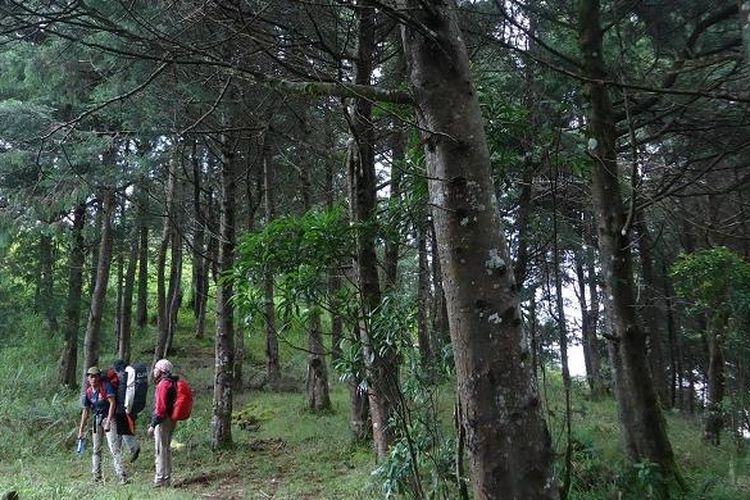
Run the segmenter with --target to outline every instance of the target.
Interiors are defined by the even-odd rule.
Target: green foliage
[[[671,275],[674,280],[676,289],[680,296],[693,302],[695,306],[704,309],[715,309],[719,308],[732,310],[739,315],[750,310],[750,265],[732,251],[725,247],[719,247],[688,254],[680,255],[671,270]]]

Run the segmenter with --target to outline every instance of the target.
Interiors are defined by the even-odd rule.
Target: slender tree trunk
[[[122,306],[120,313],[121,320],[120,325],[118,352],[118,358],[130,364],[131,342],[132,308],[134,290],[136,269],[138,258],[138,251],[139,245],[137,235],[139,231],[138,226],[135,224],[130,242],[130,248],[128,258],[128,264],[125,276]]]
[[[312,410],[319,411],[329,410],[331,406],[329,394],[327,368],[325,360],[325,351],[322,339],[321,330],[320,312],[317,307],[311,306],[309,310],[309,316],[308,361],[307,384],[308,408]]]
[[[73,214],[73,224],[71,230],[71,241],[69,259],[68,289],[65,313],[64,336],[65,340],[60,359],[59,382],[67,387],[74,387],[77,383],[77,362],[78,332],[80,320],[81,300],[81,294],[83,287],[83,268],[85,260],[85,253],[83,231],[86,209],[85,203],[81,203],[75,207]]]
[[[171,240],[174,236],[172,229],[172,218],[174,214],[174,202],[176,185],[174,167],[171,162],[167,166],[167,178],[165,210],[161,240],[157,256],[157,340],[154,355],[154,362],[165,357],[169,334],[169,312],[167,303],[168,297],[166,289],[166,267],[167,255]]]
[[[266,370],[269,386],[273,389],[278,389],[281,379],[278,339],[277,334],[275,313],[273,276],[269,274],[264,278],[265,308],[266,330]],[[270,223],[274,218],[273,181],[273,173],[267,157],[267,152],[264,151],[263,163],[264,175],[264,195],[265,214],[266,224]]]
[[[434,220],[428,222],[430,230],[432,277],[433,296],[431,309],[432,313],[432,345],[435,353],[439,353],[450,341],[450,337],[448,321],[448,315],[444,289],[443,284],[443,278],[434,225]]]
[[[432,351],[428,321],[429,283],[429,267],[427,259],[428,254],[426,244],[427,219],[425,213],[417,225],[418,268],[417,273],[418,288],[417,293],[417,336],[422,368],[427,370],[431,370],[433,366]]]
[[[406,140],[403,133],[394,119],[394,129],[391,133],[390,141],[391,143],[391,164],[390,173],[391,177],[390,186],[390,203],[393,207],[400,202],[401,192],[401,181],[404,156],[405,156],[405,144]],[[397,287],[398,279],[399,243],[400,235],[396,234],[392,234],[387,237],[385,242],[384,259],[383,265],[385,272],[385,289],[391,289]]]
[[[641,304],[643,321],[648,340],[650,368],[653,375],[655,388],[662,407],[669,408],[670,404],[667,365],[663,347],[664,341],[665,320],[664,303],[658,293],[662,288],[659,284],[654,265],[652,254],[653,243],[646,222],[643,218],[643,214],[639,213],[636,220],[636,228],[638,236],[638,246],[643,285]]]
[[[116,255],[116,282],[115,286],[116,290],[115,313],[114,322],[114,351],[115,355],[118,353],[121,340],[120,337],[122,330],[122,320],[121,316],[122,312],[125,272],[124,253],[118,241],[114,246],[113,251]],[[124,210],[121,210],[121,217],[124,217]]]
[[[179,231],[174,228],[172,229],[171,250],[171,257],[170,261],[171,265],[170,278],[166,316],[167,318],[167,334],[164,352],[164,357],[171,351],[177,326],[178,314],[181,303],[182,291],[182,242]],[[177,222],[175,219],[174,223],[176,226]]]
[[[339,314],[340,306],[336,299],[332,299],[330,314],[331,328],[331,357],[333,364],[341,358],[341,350],[340,343],[342,338],[343,326],[341,315]],[[327,210],[331,210],[334,205],[334,163],[329,161],[326,165],[325,184],[325,201]],[[341,286],[341,280],[339,266],[335,266],[328,269],[328,286],[329,292],[334,298]]]
[[[613,326],[613,340],[612,362],[616,372],[618,403],[623,418],[622,425],[628,459],[634,463],[648,460],[660,465],[665,478],[679,478],[670,442],[666,433],[666,425],[658,403],[646,356],[645,336],[639,325],[634,311],[635,299],[633,291],[632,266],[618,175],[616,138],[617,134],[607,89],[603,82],[606,78],[602,53],[602,32],[600,22],[599,0],[582,0],[580,4],[580,38],[584,61],[584,74],[590,79],[585,89],[590,101],[589,132],[591,136],[588,147],[594,159],[592,175],[592,192],[598,225],[598,239],[607,291],[611,298],[611,315]]]
[[[217,286],[217,321],[215,344],[215,372],[213,402],[212,435],[212,445],[213,449],[224,448],[232,445],[231,420],[233,400],[234,329],[233,286],[232,281],[227,279],[220,282]],[[222,162],[222,188],[220,232],[221,240],[219,255],[220,270],[221,274],[230,272],[234,264],[235,244],[235,207],[236,185],[234,168],[235,162],[234,153],[228,143],[223,145]]]
[[[91,238],[89,245],[91,250],[89,285],[89,295],[93,295],[95,289],[97,276],[97,268],[99,261],[99,249],[101,245],[101,232],[103,211],[101,208],[101,201],[97,200],[99,208],[95,213],[94,220],[94,225]]]
[[[409,15],[421,29],[405,28],[405,45],[411,65],[411,78],[425,152],[430,193],[455,359],[458,389],[462,407],[462,418],[473,475],[474,498],[558,498],[552,465],[553,458],[550,439],[543,417],[531,363],[528,339],[524,337],[515,281],[509,262],[509,255],[497,209],[490,169],[490,160],[479,103],[472,81],[468,57],[456,15],[456,2],[423,4],[415,1],[408,1]]]
[[[101,325],[105,304],[107,287],[109,279],[112,251],[112,215],[115,203],[115,194],[113,189],[104,187],[101,191],[101,208],[102,214],[101,219],[102,223],[100,247],[98,252],[99,260],[97,267],[97,277],[90,308],[84,342],[84,368],[81,387],[85,387],[85,372],[88,368],[99,364],[99,359],[101,340]]]
[[[724,308],[718,308],[709,324],[708,345],[709,362],[708,375],[708,388],[707,407],[704,436],[707,441],[717,446],[720,444],[720,437],[724,422],[722,405],[725,389],[723,341],[728,321],[728,314]]]
[[[206,222],[201,201],[203,171],[195,146],[192,154],[193,178],[193,204],[194,220],[193,243],[193,299],[192,304],[195,321],[195,338],[203,338],[205,333],[205,320],[207,301],[208,283],[207,262],[205,257],[206,247],[205,242]]]
[[[592,399],[597,399],[604,395],[604,385],[601,379],[601,375],[600,371],[601,363],[599,352],[598,339],[596,335],[594,319],[593,306],[594,299],[592,297],[592,305],[590,310],[586,299],[586,288],[587,281],[583,265],[583,258],[578,252],[576,255],[576,272],[579,291],[579,301],[581,313],[581,329],[582,343],[587,380]],[[588,280],[595,279],[595,276],[589,276]]]
[[[52,337],[59,329],[56,302],[54,295],[54,260],[53,241],[52,237],[46,234],[41,234],[39,241],[39,264],[40,268],[39,299],[39,307],[45,320],[47,332]]]
[[[148,306],[147,308],[148,297],[148,228],[144,219],[142,217],[139,221],[140,227],[139,233],[138,256],[139,265],[138,266],[138,285],[136,315],[136,323],[139,328],[145,327],[148,320]]]
[[[375,213],[377,200],[374,145],[375,137],[372,122],[372,102],[366,99],[355,99],[350,126],[354,139],[349,163],[351,187],[352,222],[360,225],[357,238],[354,268],[361,301],[360,334],[369,386],[368,393],[372,423],[374,449],[377,456],[382,458],[386,456],[394,435],[389,427],[391,419],[395,414],[398,397],[398,369],[395,345],[383,345],[384,335],[372,330],[373,318],[381,303],[381,292],[377,267]],[[357,54],[355,66],[355,83],[363,85],[371,84],[375,46],[375,6],[367,1],[360,5],[357,12],[359,23]]]

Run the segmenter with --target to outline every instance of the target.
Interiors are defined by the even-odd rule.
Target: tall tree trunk
[[[54,295],[54,260],[53,241],[52,237],[46,234],[41,234],[39,240],[39,264],[40,268],[39,299],[39,307],[45,320],[45,324],[48,335],[53,336],[59,329],[56,301]]]
[[[166,315],[167,319],[167,331],[166,342],[164,352],[164,357],[171,351],[177,326],[178,314],[181,303],[182,291],[182,247],[181,232],[174,227],[172,230],[170,265],[171,263],[170,277]],[[177,220],[172,221],[177,226]]]
[[[215,348],[215,372],[213,402],[212,435],[212,447],[215,449],[228,447],[232,444],[231,427],[231,420],[233,400],[234,328],[233,285],[231,280],[221,280],[217,287],[217,310]],[[235,242],[235,210],[236,182],[234,169],[235,161],[233,148],[228,142],[223,144],[221,177],[222,181],[221,220],[220,227],[221,241],[219,255],[220,273],[229,273],[234,264]]]
[[[717,446],[720,444],[720,438],[723,425],[723,414],[722,405],[725,389],[723,341],[728,321],[728,313],[725,308],[719,307],[709,323],[708,342],[708,354],[709,362],[707,382],[708,388],[707,407],[704,436],[707,441]]]
[[[67,387],[74,387],[77,382],[77,362],[78,332],[80,319],[81,301],[81,294],[83,287],[83,268],[85,260],[85,244],[83,236],[83,231],[86,209],[86,205],[82,203],[75,207],[73,214],[73,224],[71,230],[71,240],[68,268],[68,285],[65,315],[64,334],[65,338],[60,361],[59,382]]]
[[[426,370],[431,370],[433,366],[433,355],[428,322],[429,282],[429,271],[427,245],[427,222],[426,213],[417,223],[417,239],[418,259],[417,282],[418,280],[417,295],[417,338],[421,361],[421,366]]]
[[[656,392],[662,407],[670,408],[669,383],[666,360],[664,354],[664,333],[666,316],[664,310],[664,303],[659,293],[663,287],[659,285],[657,272],[654,268],[652,252],[653,243],[647,226],[642,213],[637,213],[635,227],[638,237],[638,245],[643,287],[641,303],[643,321],[649,345],[649,359]]]
[[[127,269],[125,275],[122,305],[120,313],[120,331],[118,337],[119,341],[117,358],[124,360],[128,365],[130,362],[131,344],[132,308],[139,245],[137,236],[139,231],[138,226],[134,224],[133,233],[130,242],[130,246]]]
[[[143,216],[139,219],[140,231],[139,229],[138,257],[138,285],[136,315],[136,323],[138,327],[142,328],[146,326],[148,319],[148,307],[147,309],[148,296],[148,228]]]
[[[114,351],[115,355],[118,353],[121,339],[120,338],[122,330],[121,324],[122,320],[121,316],[122,310],[124,286],[125,268],[124,258],[125,258],[123,250],[120,246],[119,242],[114,244],[113,253],[117,256],[113,258],[116,260],[116,281],[115,286],[116,290],[115,311],[115,315],[113,325],[114,341]],[[124,208],[120,213],[120,217],[124,217]]]
[[[342,338],[343,324],[341,316],[339,312],[340,306],[335,299],[332,299],[330,314],[331,328],[331,357],[333,364],[341,358],[341,350],[340,343]],[[327,162],[326,166],[325,183],[325,201],[327,210],[331,210],[334,205],[334,162]],[[328,287],[330,294],[334,297],[341,286],[341,280],[339,266],[332,266],[328,271]]]
[[[592,399],[598,399],[603,396],[605,391],[604,384],[601,378],[601,362],[599,352],[599,343],[595,327],[595,316],[594,303],[598,309],[598,300],[590,294],[591,300],[591,309],[586,299],[587,280],[583,264],[584,257],[578,251],[575,256],[576,262],[576,273],[579,290],[578,294],[581,313],[581,333],[587,381]],[[595,276],[588,275],[588,280],[596,280]]]
[[[97,269],[99,261],[99,249],[101,245],[101,232],[103,212],[101,205],[101,200],[97,200],[93,203],[98,204],[98,210],[96,210],[94,218],[94,225],[89,245],[91,250],[90,260],[89,295],[93,295],[95,289],[97,276]]]
[[[390,193],[390,203],[393,209],[400,202],[401,192],[401,181],[406,139],[397,122],[394,119],[393,128],[390,139],[391,144]],[[385,289],[391,289],[397,287],[398,277],[399,245],[400,235],[396,234],[391,234],[386,238],[385,245],[383,266],[385,271]]]
[[[194,219],[193,242],[193,296],[192,305],[195,321],[195,336],[200,339],[204,337],[205,329],[205,319],[207,302],[208,282],[207,263],[205,255],[207,249],[205,244],[206,222],[201,201],[203,173],[195,145],[191,156],[193,169],[193,213]]]
[[[174,215],[174,204],[176,184],[174,168],[171,162],[167,164],[167,178],[165,208],[161,240],[157,256],[157,340],[154,355],[154,362],[165,357],[169,333],[169,323],[168,296],[166,288],[166,267],[167,255],[171,240],[175,237],[172,230],[172,219]]]
[[[281,375],[279,357],[279,351],[276,324],[274,297],[274,288],[273,275],[267,274],[264,280],[265,308],[266,330],[266,372],[270,389],[277,389],[281,380]],[[269,160],[267,156],[268,152],[264,151],[263,161],[264,179],[264,203],[266,224],[269,224],[274,218],[273,181],[273,174]]]
[[[324,355],[325,351],[322,339],[320,312],[318,308],[310,305],[309,310],[308,364],[307,379],[307,386],[308,408],[315,411],[322,411],[331,409],[331,403],[329,395],[327,368]]]
[[[443,276],[440,262],[437,239],[435,233],[434,222],[432,219],[428,221],[430,232],[430,239],[431,243],[430,247],[431,255],[433,296],[431,309],[432,313],[432,345],[435,352],[438,353],[450,342],[450,337],[448,321],[448,315],[445,296],[445,292],[443,286]]]
[[[456,2],[426,4],[409,0],[409,15],[422,29],[405,28],[405,45],[411,65],[411,80],[422,131],[430,193],[456,366],[458,388],[473,478],[474,498],[558,498],[558,493],[552,467],[551,441],[543,417],[531,364],[528,339],[524,338],[515,282],[497,208],[490,168],[490,160],[479,103],[472,81],[468,57],[456,15]]]
[[[666,433],[666,425],[658,403],[646,356],[645,336],[635,315],[631,256],[619,183],[616,140],[617,135],[612,108],[604,82],[607,78],[602,55],[602,32],[600,22],[600,6],[598,0],[580,0],[580,39],[584,60],[584,74],[589,80],[585,90],[590,100],[589,135],[589,149],[594,159],[592,175],[592,193],[598,224],[598,239],[601,256],[601,261],[611,305],[610,313],[613,325],[613,339],[612,362],[616,372],[618,402],[623,418],[622,425],[628,459],[634,463],[646,460],[660,464],[664,478],[679,478],[670,442]]]
[[[82,387],[85,387],[85,372],[88,368],[99,364],[99,359],[101,340],[101,325],[105,304],[107,287],[109,279],[112,251],[112,215],[115,203],[115,194],[113,189],[104,187],[101,191],[101,206],[102,216],[101,239],[98,253],[99,257],[96,282],[91,302],[84,342],[84,370],[82,376]]]
[[[397,355],[395,345],[383,345],[384,335],[372,330],[373,318],[381,303],[381,292],[377,268],[375,215],[377,201],[374,145],[375,137],[372,122],[372,103],[367,98],[355,99],[351,125],[356,154],[351,154],[350,171],[351,186],[352,222],[361,226],[357,234],[356,253],[354,267],[361,300],[360,335],[369,385],[368,394],[372,422],[374,451],[378,457],[385,457],[393,438],[393,429],[389,429],[391,419],[396,413],[396,405],[399,398]],[[357,55],[355,66],[355,83],[363,85],[371,84],[375,47],[375,9],[373,4],[367,1],[360,5],[357,12],[359,20]]]

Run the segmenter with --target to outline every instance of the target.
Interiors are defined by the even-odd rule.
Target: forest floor
[[[369,445],[352,443],[349,428],[349,394],[346,385],[337,381],[333,369],[331,375],[333,411],[321,415],[305,409],[304,379],[305,353],[282,343],[286,392],[275,392],[247,389],[236,394],[234,404],[233,449],[217,452],[210,449],[213,366],[212,339],[194,340],[187,329],[175,340],[176,349],[170,359],[191,384],[197,396],[192,417],[178,424],[173,443],[174,488],[153,489],[153,444],[146,436],[146,414],[140,416],[138,433],[142,447],[141,457],[129,467],[131,483],[122,487],[116,484],[108,451],[103,449],[104,484],[91,482],[90,438],[83,458],[73,453],[80,414],[77,392],[57,392],[49,382],[55,378],[58,344],[42,337],[23,336],[0,345],[0,495],[16,490],[21,498],[162,499],[218,498],[225,499],[358,499],[383,498],[383,491],[371,473],[377,466]],[[616,410],[613,400],[588,401],[581,383],[573,399],[572,499],[649,498],[651,471],[645,463],[635,470],[640,489],[627,491]],[[667,413],[670,435],[681,471],[690,489],[678,498],[729,500],[750,498],[750,460],[728,435],[720,447],[709,447],[702,442],[700,420],[674,411]],[[561,420],[563,399],[559,392],[559,375],[551,371],[540,379],[543,397],[550,412],[550,430],[558,455],[558,470],[562,460],[565,435]],[[244,377],[250,388],[263,377],[262,339],[250,337]],[[150,361],[150,337],[136,338],[136,360]],[[453,382],[444,384],[445,401],[442,412],[449,423]],[[113,361],[105,354],[102,364]]]

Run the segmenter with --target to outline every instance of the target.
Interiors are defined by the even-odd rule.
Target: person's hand
[[[147,433],[149,437],[152,437],[154,433],[154,428],[151,426],[149,426],[147,430]]]
[[[83,439],[84,437],[84,433],[79,431],[78,435],[78,439]]]

